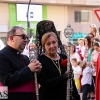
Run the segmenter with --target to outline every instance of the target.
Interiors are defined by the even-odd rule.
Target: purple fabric
[[[35,86],[34,88],[35,85],[33,80],[31,81],[26,83],[18,87],[12,88],[9,89],[8,92],[35,92]],[[4,86],[1,84],[0,82],[0,86]]]

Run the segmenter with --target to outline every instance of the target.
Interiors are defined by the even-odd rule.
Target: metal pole
[[[72,71],[72,69],[70,63],[70,48],[71,44],[70,39],[72,36],[74,32],[73,29],[72,30],[70,23],[69,25],[68,23],[67,28],[65,28],[64,33],[65,37],[68,38],[68,43],[67,41],[68,45],[68,49],[67,51],[68,57],[67,70],[68,71]],[[70,79],[70,76],[68,74],[67,85],[66,96],[66,100],[72,100],[72,93],[73,89],[72,80],[73,75]]]
[[[27,11],[27,33],[30,34],[30,27],[29,14],[29,10],[31,2],[31,0],[29,0]]]
[[[29,0],[27,11],[27,32],[30,36],[30,27],[29,14],[29,10],[31,2],[31,0]],[[36,99],[39,100],[39,96],[38,87],[37,77],[37,73],[35,72],[34,71],[35,84],[36,95]],[[37,54],[38,54],[36,49],[32,52],[34,52],[34,54],[30,52],[29,54],[30,56],[30,63],[33,58],[34,60],[34,58],[37,59]],[[31,58],[32,58],[32,59],[31,59]]]

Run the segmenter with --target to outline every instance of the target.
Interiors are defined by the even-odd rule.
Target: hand
[[[38,60],[35,60],[31,61],[31,62],[28,66],[32,72],[40,72],[42,67],[40,62]]]
[[[73,71],[67,71],[63,74],[64,78],[68,78],[68,75],[70,79],[71,79],[73,75]]]

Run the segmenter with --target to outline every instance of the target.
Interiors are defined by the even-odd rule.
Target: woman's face
[[[70,52],[74,53],[74,47],[73,44],[70,48]]]
[[[44,48],[47,54],[50,55],[58,53],[57,52],[58,47],[58,43],[55,37],[54,36],[50,36],[45,43]]]
[[[84,40],[85,45],[88,45],[88,42],[86,38]]]
[[[94,38],[93,35],[89,34],[90,37],[92,42],[94,42]]]
[[[92,27],[90,27],[90,32],[94,32],[94,28]]]

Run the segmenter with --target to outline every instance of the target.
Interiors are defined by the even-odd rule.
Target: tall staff
[[[38,52],[37,47],[36,47],[32,48],[33,49],[29,52],[29,56],[30,62],[33,60],[38,58]],[[35,72],[34,71],[35,84],[36,96],[36,100],[39,100],[39,96],[38,87],[37,77],[37,73]]]
[[[68,43],[67,41],[68,45],[68,49],[67,47],[68,51],[67,49],[68,58],[67,69],[67,71],[72,71],[72,68],[70,64],[70,48],[71,44],[70,39],[74,33],[73,28],[72,30],[70,23],[69,25],[68,23],[67,28],[65,28],[64,33],[65,37],[68,38]],[[66,96],[66,100],[70,100],[71,99],[72,100],[72,94],[73,88],[72,81],[73,75],[71,78],[70,75],[68,75],[67,86],[67,90],[66,94],[67,92]]]
[[[37,48],[32,48],[34,49],[30,52],[29,53],[29,57],[31,63],[31,60],[36,59],[37,59],[38,55],[38,51]],[[29,10],[31,2],[31,0],[29,0],[27,11],[27,32],[30,36],[30,27],[29,14]],[[36,95],[36,99],[39,100],[39,96],[38,87],[37,77],[37,73],[35,71],[34,75],[35,81],[35,85]]]

